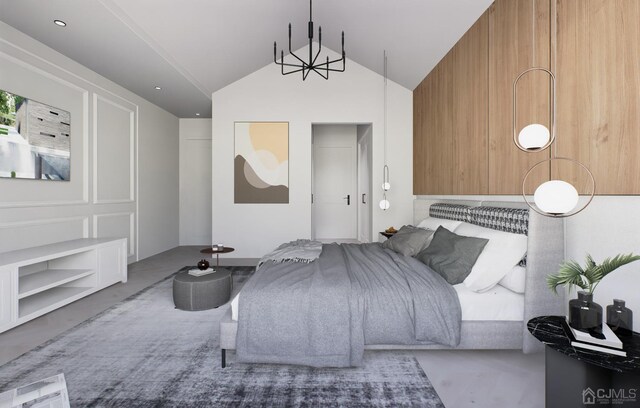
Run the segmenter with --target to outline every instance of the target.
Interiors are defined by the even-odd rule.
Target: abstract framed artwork
[[[235,122],[234,183],[234,204],[274,204],[289,203],[289,122]]]
[[[0,90],[0,177],[46,180],[57,180],[66,181],[70,180],[70,131],[71,125],[69,112],[6,91]]]

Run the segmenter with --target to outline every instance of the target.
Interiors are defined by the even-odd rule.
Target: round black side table
[[[219,250],[215,250],[211,247],[207,247],[209,248],[202,249],[199,253],[208,254],[215,254],[216,256],[216,271],[219,267],[219,255],[221,254],[233,252],[235,249],[232,247],[223,247],[223,249]]]

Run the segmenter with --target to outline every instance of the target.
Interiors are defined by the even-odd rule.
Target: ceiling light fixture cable
[[[302,77],[304,81],[312,70],[325,79],[329,79],[329,72],[344,72],[346,64],[346,54],[344,48],[344,31],[342,31],[341,41],[342,47],[342,57],[331,61],[327,55],[325,62],[317,62],[319,56],[322,48],[322,32],[320,26],[318,32],[318,50],[314,57],[313,49],[314,27],[312,19],[312,0],[310,0],[310,20],[308,24],[309,52],[307,63],[292,51],[292,43],[291,39],[292,31],[292,26],[289,22],[288,32],[289,53],[299,61],[299,63],[284,62],[284,51],[281,50],[279,62],[277,56],[277,45],[274,40],[274,62],[281,67],[281,71],[282,75],[287,75],[299,72],[302,72]],[[342,68],[332,68],[333,64],[342,62]],[[291,70],[285,72],[285,67],[291,67]]]

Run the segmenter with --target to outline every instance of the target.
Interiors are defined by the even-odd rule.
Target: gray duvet
[[[238,309],[237,358],[238,362],[296,364],[320,367],[340,367],[357,366],[361,364],[365,344],[396,344],[400,345],[437,343],[455,347],[460,341],[461,309],[455,290],[439,275],[417,260],[397,254],[376,244],[323,244],[322,255],[313,263],[274,263],[270,261],[261,266],[243,287]]]

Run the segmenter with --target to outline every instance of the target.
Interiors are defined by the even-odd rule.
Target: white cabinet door
[[[102,288],[116,283],[120,281],[126,282],[127,278],[126,271],[126,252],[127,254],[126,240],[111,245],[98,247],[98,286]]]
[[[6,268],[4,269],[0,268],[0,333],[6,327],[7,327],[13,322],[14,318],[13,313],[14,309],[14,305],[17,301],[14,296],[17,291],[17,287],[14,291],[12,275],[16,272],[12,269]]]

